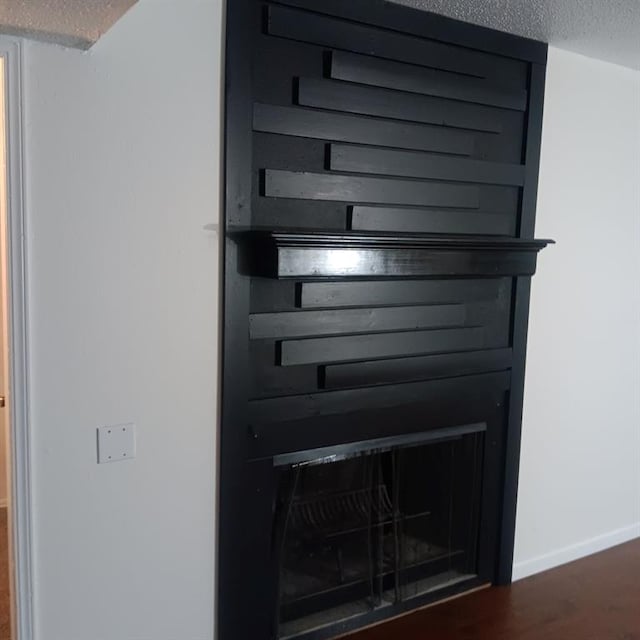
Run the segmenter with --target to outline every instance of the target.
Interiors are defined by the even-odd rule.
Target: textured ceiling
[[[87,49],[121,17],[138,0],[0,0],[0,33],[21,36],[78,48]]]
[[[433,12],[469,22],[550,43],[555,46],[640,70],[640,0],[392,0],[398,3]]]

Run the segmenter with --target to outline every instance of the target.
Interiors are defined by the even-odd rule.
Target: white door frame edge
[[[19,39],[0,37],[0,56],[4,59],[5,75],[7,194],[7,313],[9,340],[9,399],[10,451],[11,461],[10,542],[13,558],[13,627],[16,640],[33,640],[33,613],[31,464],[31,444],[29,400],[28,316],[25,195],[24,171],[23,86],[23,45]]]

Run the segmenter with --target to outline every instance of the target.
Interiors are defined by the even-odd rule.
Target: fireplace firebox
[[[547,46],[379,0],[231,0],[227,4],[224,242],[224,302],[217,615],[219,640],[324,640],[475,588],[511,581],[529,293],[539,251],[550,242],[533,238]]]
[[[278,638],[288,638],[336,624],[454,585],[477,578],[478,533],[484,424],[447,435],[428,434],[404,444],[402,438],[395,439],[395,444],[366,443],[348,452],[316,451],[320,456],[291,463],[284,457],[279,462],[278,495],[275,517],[278,532],[275,547],[279,569],[278,586]]]

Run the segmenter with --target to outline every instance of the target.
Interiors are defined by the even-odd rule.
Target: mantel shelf
[[[537,253],[553,240],[473,236],[417,235],[335,232],[251,231],[249,235],[251,249],[250,270],[252,274],[282,279],[293,278],[306,279],[417,277],[466,275],[490,277],[501,276],[526,276],[535,274]]]

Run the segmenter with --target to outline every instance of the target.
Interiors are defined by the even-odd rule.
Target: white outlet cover
[[[97,428],[98,461],[99,464],[115,462],[119,462],[135,458],[136,452],[136,433],[135,424],[131,423],[101,427]]]

